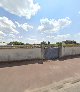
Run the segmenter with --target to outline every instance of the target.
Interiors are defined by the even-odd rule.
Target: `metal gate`
[[[53,59],[57,59],[59,56],[59,48],[57,47],[48,47],[50,48],[45,48],[44,53],[44,58],[47,59],[51,59],[49,60]]]

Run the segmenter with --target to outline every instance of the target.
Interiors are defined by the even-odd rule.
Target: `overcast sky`
[[[7,41],[5,42],[14,41],[21,41],[27,43],[40,43],[42,41],[50,41],[52,43],[59,41],[66,40],[75,40],[79,42],[80,42],[80,0],[0,0],[0,41]]]

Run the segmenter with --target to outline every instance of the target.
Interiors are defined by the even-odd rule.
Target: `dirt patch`
[[[31,92],[67,92],[67,89],[71,90],[72,89],[73,91],[74,86],[80,85],[80,78],[74,77],[76,78],[71,78],[70,80],[70,78],[66,80],[63,80],[59,82],[56,82],[47,86],[43,87],[39,89],[32,90]],[[71,91],[70,91],[68,92],[73,92]],[[26,90],[25,92],[27,92]],[[77,89],[77,88],[76,87],[76,89]],[[78,91],[77,90],[77,92],[78,92]]]
[[[70,59],[62,61],[55,61],[45,62],[42,64],[34,63],[36,64],[27,64],[26,61],[20,62],[20,65],[19,62],[16,62],[13,66],[13,63],[9,64],[11,63],[9,63],[5,65],[4,63],[0,69],[0,92],[24,92],[28,90],[32,90],[44,87],[45,86],[52,84],[56,82],[62,81],[62,80],[77,76],[80,77],[80,58],[76,58],[74,59]],[[68,80],[66,84],[66,82],[64,82],[64,85],[58,86],[57,86],[61,91],[65,85],[69,85],[68,84]],[[72,85],[77,83],[75,82],[73,82]],[[79,80],[76,80],[78,84],[79,82]],[[46,92],[48,90],[47,88]],[[52,88],[53,90],[53,87]]]

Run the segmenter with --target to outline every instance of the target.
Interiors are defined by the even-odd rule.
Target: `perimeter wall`
[[[80,47],[61,47],[60,49],[59,56],[61,57],[74,55],[80,55]]]
[[[14,49],[10,48],[12,49],[0,49],[0,62],[7,61],[13,61],[20,60],[33,59],[42,59],[41,52],[41,48],[35,48],[27,49],[21,48],[23,49],[19,48]]]
[[[2,62],[7,61],[5,62],[10,61],[10,62],[13,61],[25,60],[38,59],[56,59],[61,58],[66,56],[79,55],[80,55],[80,47],[58,47],[60,48],[56,47],[58,48],[52,47],[47,47],[49,48],[44,49],[46,48],[27,48],[29,49],[25,48],[13,48],[9,49],[11,48],[7,49],[8,48],[4,49],[0,49],[0,62]]]

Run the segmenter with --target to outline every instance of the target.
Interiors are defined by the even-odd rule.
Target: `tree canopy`
[[[16,41],[15,41],[8,43],[8,45],[24,45],[24,43]]]

